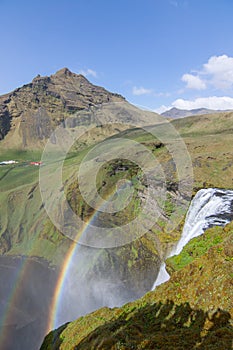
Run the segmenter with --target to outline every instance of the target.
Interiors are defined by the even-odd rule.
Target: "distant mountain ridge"
[[[177,119],[175,118],[181,118],[190,116],[199,115],[209,114],[225,112],[230,111],[228,110],[214,110],[205,108],[201,108],[189,110],[188,110],[179,109],[174,107],[160,114],[165,117]]]
[[[8,147],[21,147],[25,148],[36,145],[42,145],[50,135],[54,128],[65,120],[65,119],[73,114],[96,105],[109,102],[122,102],[126,100],[119,94],[109,92],[102,87],[96,86],[92,84],[82,75],[73,73],[67,68],[63,68],[51,76],[42,77],[39,75],[33,79],[31,83],[22,86],[7,94],[0,96],[0,141],[8,137]]]

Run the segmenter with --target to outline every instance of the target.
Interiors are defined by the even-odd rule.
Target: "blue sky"
[[[233,0],[227,0],[60,0],[42,0],[38,1],[20,0],[0,0],[0,22],[1,40],[0,71],[0,94],[6,93],[32,80],[37,74],[50,75],[63,67],[67,67],[74,72],[85,74],[92,83],[103,86],[110,91],[121,93],[131,102],[158,111],[174,106],[187,109],[205,107],[217,109],[233,108]]]

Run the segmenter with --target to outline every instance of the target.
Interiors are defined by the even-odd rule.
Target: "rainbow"
[[[78,237],[81,238],[87,232],[89,227],[92,226],[98,214],[98,211],[95,211],[89,219],[85,224],[81,231],[77,235],[77,239],[73,242],[66,255],[59,275],[55,289],[51,307],[48,319],[47,332],[48,333],[55,328],[56,324],[57,311],[61,301],[62,291],[63,291],[65,279],[70,267],[72,260],[76,253],[80,245],[78,241]],[[118,189],[114,189],[107,197],[103,202],[99,204],[99,209],[103,209],[104,206],[106,206],[106,201],[110,201],[115,195]]]
[[[59,275],[55,289],[49,316],[48,318],[47,333],[48,333],[53,329],[54,329],[56,323],[56,319],[57,309],[60,302],[60,297],[62,294],[62,292],[66,275],[68,271],[74,255],[79,245],[77,242],[73,241],[73,242],[66,255],[64,259],[64,262]],[[86,224],[86,228],[83,229],[82,233],[84,233],[90,222]]]
[[[19,266],[17,266],[17,273],[15,279],[14,284],[8,297],[4,313],[2,316],[0,331],[0,349],[4,349],[4,344],[6,343],[7,339],[7,334],[4,330],[4,325],[8,324],[12,324],[12,316],[14,311],[12,310],[12,306],[17,302],[17,298],[20,293],[21,287],[23,283],[24,279],[27,275],[29,260],[27,259],[22,258],[22,260]]]
[[[72,262],[72,260],[80,246],[79,239],[80,241],[81,237],[87,233],[89,228],[94,225],[94,222],[99,212],[97,209],[93,214],[84,224],[81,230],[77,234],[76,239],[72,243],[63,261],[52,297],[52,301],[50,309],[48,315],[46,329],[46,334],[55,328],[57,320],[57,316],[59,307],[61,303],[61,300],[64,289],[66,277]],[[17,305],[17,300],[21,290],[24,281],[27,277],[30,264],[30,259],[23,258],[19,266],[17,266],[17,273],[15,277],[14,286],[12,287],[7,300],[6,306],[4,310],[4,314],[1,319],[0,340],[0,349],[4,349],[7,342],[7,336],[9,336],[2,325],[12,324],[12,320],[14,315],[14,307],[11,306]],[[115,195],[119,188],[115,188],[97,207],[101,210],[106,205],[106,201],[110,201]],[[34,246],[32,246],[29,253],[30,254],[30,251],[33,255]]]
[[[9,335],[4,329],[4,325],[8,324],[12,324],[12,320],[14,317],[14,305],[17,304],[17,299],[20,294],[21,288],[25,279],[27,277],[30,264],[30,259],[22,258],[22,260],[17,268],[17,273],[15,277],[14,284],[8,296],[7,302],[5,308],[4,313],[1,318],[0,331],[0,349],[4,349],[7,342]],[[79,246],[79,242],[73,241],[64,259],[54,291],[52,302],[47,321],[46,334],[51,331],[55,327],[56,323],[57,310],[60,303],[60,297],[61,297],[66,275],[69,269],[72,259],[76,252]],[[89,226],[93,223],[98,213],[98,211],[91,216],[77,236],[79,238],[87,231]],[[30,251],[33,252],[33,246]]]

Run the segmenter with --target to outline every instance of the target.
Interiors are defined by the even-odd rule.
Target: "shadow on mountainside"
[[[45,338],[43,343],[40,348],[40,350],[53,350],[60,349],[60,345],[64,342],[63,341],[61,334],[66,328],[68,326],[69,322],[61,326],[57,329],[49,333]]]
[[[180,305],[176,305],[171,301],[167,301],[165,304],[159,303],[152,305],[148,305],[134,311],[127,311],[115,320],[97,328],[78,344],[74,349],[79,350],[105,349],[108,350],[118,349],[122,350],[135,349],[161,349],[165,350],[178,349],[195,349],[200,350],[209,349],[228,350],[232,349],[233,329],[230,323],[231,316],[228,312],[218,309],[212,316],[200,309],[194,309],[190,307],[189,303],[184,303]]]

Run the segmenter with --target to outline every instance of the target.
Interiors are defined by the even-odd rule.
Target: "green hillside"
[[[223,228],[214,228],[207,230],[203,236],[193,239],[181,254],[174,259],[180,261],[184,260],[184,256],[195,247],[195,257],[188,263],[182,264],[177,271],[173,273],[169,281],[141,298],[120,308],[110,309],[104,308],[63,326],[49,334],[42,345],[41,350],[102,349],[110,350],[117,349],[123,350],[130,349],[202,349],[215,349],[228,350],[232,349],[233,329],[232,287],[233,279],[233,252],[232,248],[233,234],[233,225],[232,223]],[[210,238],[213,234],[214,238],[210,242]]]
[[[39,168],[28,164],[31,162],[40,160],[40,151],[19,151],[12,149],[1,149],[0,160],[7,160],[14,159],[20,163],[0,167],[0,196],[2,205],[0,211],[1,224],[0,229],[0,248],[2,254],[14,254],[37,255],[53,261],[55,252],[57,256],[65,251],[70,244],[69,240],[57,231],[50,222],[43,208],[39,189],[38,178]],[[192,161],[194,176],[194,194],[198,189],[208,187],[233,188],[233,181],[232,177],[233,169],[233,138],[229,126],[233,121],[233,113],[221,114],[205,116],[204,122],[200,116],[181,119],[173,122],[187,145]],[[168,236],[164,230],[165,223],[174,210],[176,195],[176,175],[170,167],[171,161],[171,155],[164,144],[149,133],[139,129],[120,133],[121,137],[130,138],[141,143],[149,149],[156,157],[166,173],[168,194],[165,204],[164,215],[156,224],[152,231],[160,235],[160,241],[165,242],[178,239],[182,225],[175,231]],[[106,196],[121,178],[128,178],[135,182],[136,191],[132,202],[126,211],[121,212],[114,217],[115,222],[125,220],[131,220],[140,205],[140,195],[143,191],[145,184],[137,173],[137,168],[133,169],[128,163],[125,171],[115,171],[120,163],[116,159],[100,170],[99,177],[99,187],[101,195]],[[63,169],[66,195],[71,206],[77,213],[81,213],[86,220],[93,213],[93,209],[88,207],[83,201],[79,199],[78,182],[73,180],[78,167],[84,156],[91,149],[89,145],[82,150],[74,150],[68,156]],[[111,221],[110,217],[106,218]]]

